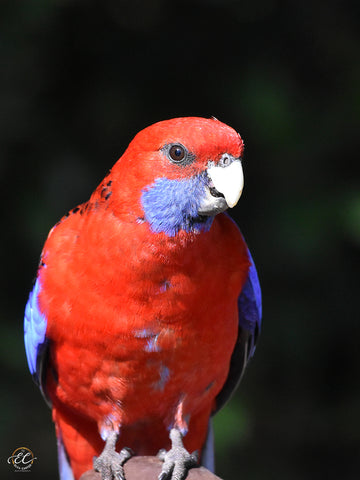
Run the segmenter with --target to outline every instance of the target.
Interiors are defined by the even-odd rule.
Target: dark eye
[[[169,150],[169,158],[175,162],[180,162],[185,158],[186,152],[185,148],[181,145],[176,144],[176,145],[171,146],[171,147]]]
[[[178,166],[184,167],[194,162],[196,158],[194,154],[188,151],[186,147],[179,143],[170,143],[172,144],[167,144],[161,149],[166,155],[170,161]]]

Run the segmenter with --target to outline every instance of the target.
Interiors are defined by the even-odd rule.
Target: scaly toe
[[[198,458],[197,452],[193,452],[191,455],[184,447],[174,447],[164,454],[161,450],[161,455],[157,454],[164,462],[162,470],[157,480],[183,480],[187,477],[188,470],[197,466]]]
[[[125,448],[123,448],[120,453],[113,451],[103,451],[101,455],[94,460],[93,464],[94,470],[101,473],[102,480],[125,480],[123,465],[132,455],[132,450]]]

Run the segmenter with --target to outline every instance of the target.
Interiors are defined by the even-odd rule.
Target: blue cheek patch
[[[150,224],[152,231],[156,233],[164,232],[169,236],[174,236],[181,230],[188,232],[193,232],[208,231],[212,223],[212,217],[199,216],[198,211],[201,201],[205,194],[205,189],[206,181],[205,176],[201,174],[187,179],[174,180],[170,180],[166,178],[157,178],[154,183],[143,191],[141,199],[146,221]]]
[[[41,288],[39,279],[37,278],[33,289],[29,296],[29,298],[25,308],[24,327],[24,338],[26,354],[29,368],[32,375],[37,375],[37,365],[39,348],[45,341],[45,335],[47,323],[46,318],[40,311],[38,303],[38,296]]]

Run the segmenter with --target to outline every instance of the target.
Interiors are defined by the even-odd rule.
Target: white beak
[[[227,205],[231,208],[237,204],[242,192],[244,184],[243,170],[240,160],[235,160],[226,166],[214,165],[210,166],[207,171],[217,191],[224,195]]]

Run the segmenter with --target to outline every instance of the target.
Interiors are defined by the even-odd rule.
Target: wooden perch
[[[154,456],[134,456],[124,464],[124,469],[126,480],[157,480],[161,470],[163,462]],[[204,467],[196,468],[190,469],[186,480],[222,480]],[[100,473],[91,470],[84,473],[80,478],[80,480],[101,480],[101,477]]]

